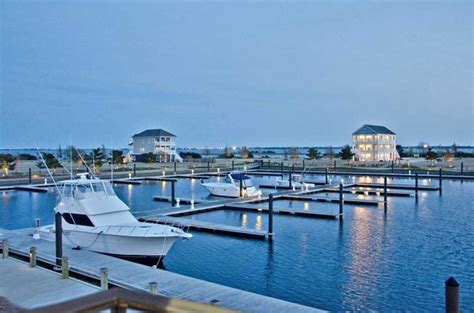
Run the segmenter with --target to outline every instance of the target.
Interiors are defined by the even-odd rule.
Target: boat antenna
[[[70,151],[70,177],[71,181],[73,178],[73,166],[72,162],[73,164],[72,153],[72,141],[70,138],[70,147],[69,145]]]
[[[42,154],[38,148],[36,148],[37,151],[40,159],[45,167],[50,177],[51,178],[56,189],[61,198],[61,200],[64,200],[64,196],[62,192],[59,188],[56,181],[53,176],[47,164],[44,159]]]

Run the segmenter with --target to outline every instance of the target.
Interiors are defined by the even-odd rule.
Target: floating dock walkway
[[[343,193],[347,194],[351,194],[368,195],[383,196],[384,193],[383,188],[378,189],[374,188],[368,189],[358,189],[354,188],[346,189],[348,188],[344,189],[343,188]],[[387,191],[387,196],[398,197],[409,197],[413,194],[406,192],[392,191],[388,190]],[[325,191],[323,192],[332,193],[339,193],[339,189],[337,188],[328,188],[323,190]]]
[[[387,189],[393,189],[410,190],[414,190],[417,188],[413,185],[403,184],[387,184]],[[384,188],[384,184],[382,183],[353,183],[354,187],[375,188]],[[438,191],[439,187],[423,185],[419,185],[417,190],[424,191]]]
[[[339,199],[335,198],[327,197],[317,197],[313,196],[295,195],[290,195],[286,196],[282,196],[280,199],[290,200],[305,201],[328,202],[335,203],[339,203]],[[344,198],[344,200],[343,200],[345,204],[360,205],[371,205],[378,206],[379,204],[383,204],[384,202],[380,200],[363,199],[349,198]]]
[[[218,233],[226,235],[230,235],[239,237],[243,237],[259,239],[265,239],[268,232],[264,231],[251,229],[245,229],[239,226],[235,226],[208,222],[186,218],[179,218],[168,216],[159,216],[154,218],[142,218],[140,219],[146,222],[150,222],[160,224],[170,225],[186,229],[187,228],[202,231]]]
[[[279,214],[291,215],[323,219],[337,219],[340,214],[331,214],[319,213],[311,211],[294,209],[290,208],[282,208],[274,207],[273,209],[274,213]],[[268,206],[266,205],[264,206],[257,204],[246,203],[248,204],[230,204],[223,207],[224,209],[228,209],[244,211],[249,211],[268,212]]]
[[[253,313],[280,312],[322,312],[313,308],[261,295],[229,287],[150,267],[130,262],[109,256],[92,252],[85,249],[77,250],[64,246],[63,255],[69,258],[69,270],[72,275],[76,273],[89,278],[94,281],[100,280],[100,268],[107,268],[109,284],[127,289],[134,290],[148,291],[148,284],[156,281],[158,294],[168,297],[194,301],[207,304],[212,303],[224,308]],[[38,252],[38,261],[55,265],[55,243],[44,240],[34,240],[31,236],[35,229],[26,229],[11,231],[0,229],[0,240],[8,239],[10,246],[10,253],[20,253],[25,257],[29,256],[30,247],[35,246]],[[0,285],[4,284],[4,280],[0,280]]]

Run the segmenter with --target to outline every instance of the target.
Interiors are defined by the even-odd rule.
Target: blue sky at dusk
[[[0,148],[55,147],[71,142],[82,147],[93,147],[103,144],[125,147],[133,134],[148,128],[162,128],[177,134],[179,146],[212,146],[235,145],[264,146],[303,146],[340,145],[350,143],[351,133],[364,123],[385,125],[397,133],[399,143],[409,145],[424,141],[434,144],[474,144],[473,73],[473,1],[316,1],[306,2],[218,1],[0,1]]]

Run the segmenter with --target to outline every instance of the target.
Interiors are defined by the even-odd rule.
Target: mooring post
[[[269,202],[268,206],[269,210],[268,221],[268,236],[269,240],[272,240],[273,236],[273,194],[269,194]]]
[[[343,219],[343,201],[344,203],[343,194],[343,190],[344,186],[342,181],[340,182],[339,191],[339,218],[342,219]]]
[[[4,259],[8,258],[9,254],[9,246],[7,238],[6,240],[5,238],[2,242],[2,258]]]
[[[36,247],[32,246],[34,247],[30,247],[30,254],[29,252],[30,261],[29,266],[31,267],[35,267],[36,265],[36,258],[37,254]]]
[[[174,161],[174,172],[175,176],[177,172],[177,163],[178,162]]]
[[[207,172],[210,172],[210,162],[208,158],[207,163]]]
[[[175,185],[175,180],[171,180],[171,201],[172,207],[175,207],[176,203]]]
[[[464,169],[464,164],[465,163],[461,162],[461,170],[460,175],[463,175]]]
[[[302,164],[302,168],[304,171],[305,167],[305,161],[303,158]]]
[[[417,201],[418,198],[418,173],[415,173],[415,195]]]
[[[240,197],[243,197],[243,175],[244,174],[240,173],[239,186],[240,193]]]
[[[30,167],[29,169],[29,173],[28,171],[29,175],[29,184],[33,183],[32,182],[32,171]]]
[[[336,168],[336,160],[334,160],[334,166],[333,166],[335,170]]]
[[[102,290],[106,290],[109,289],[108,274],[108,268],[104,268],[106,267],[100,269],[101,278],[100,276],[100,285]]]
[[[450,277],[445,283],[445,302],[446,308],[445,306],[446,313],[459,313],[460,311],[460,290],[459,283],[452,277]]]
[[[235,168],[235,161],[236,160],[232,159],[232,170],[236,169]]]
[[[442,194],[442,168],[440,168],[439,171],[439,193]]]
[[[384,180],[384,208],[386,211],[387,207],[387,178],[385,175]]]
[[[325,184],[328,184],[328,169],[326,166],[325,171]]]
[[[391,168],[391,172],[394,173],[394,162],[392,159]]]
[[[69,276],[69,265],[68,258],[66,257],[62,257],[61,260],[61,267],[62,277],[63,279],[67,279]]]
[[[59,268],[61,265],[61,260],[63,255],[62,252],[62,216],[60,212],[56,212],[55,217],[55,234],[56,254],[56,264]]]
[[[148,286],[149,288],[149,293],[153,295],[156,295],[157,293],[157,282],[149,282]]]
[[[283,178],[284,172],[283,167],[284,169],[283,160],[281,163],[280,169],[281,167],[281,175]]]
[[[133,167],[133,176],[136,177],[136,165],[134,162]]]

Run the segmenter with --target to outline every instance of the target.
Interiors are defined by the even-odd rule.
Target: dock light
[[[128,174],[129,178],[130,180],[132,176],[132,174],[131,173]]]
[[[341,183],[344,184],[344,179],[341,179]]]
[[[244,171],[247,171],[247,166],[244,166]]]
[[[368,191],[364,191],[364,195],[367,196],[369,195],[369,192]]]
[[[220,168],[217,168],[217,172],[220,173]]]
[[[191,207],[189,208],[194,209],[194,199],[192,199],[190,200],[191,206]]]
[[[376,195],[379,196],[380,196],[380,192],[376,192]]]
[[[180,199],[178,198],[176,198],[176,207],[179,208],[180,206]]]
[[[191,173],[194,174],[194,169],[193,170],[192,168]]]
[[[47,185],[47,178],[44,179],[44,184]]]
[[[356,194],[356,191],[354,190],[351,191],[352,194]]]
[[[262,208],[260,208],[256,209],[260,212],[262,211]]]
[[[162,173],[163,176],[166,176],[166,172],[164,170]]]

